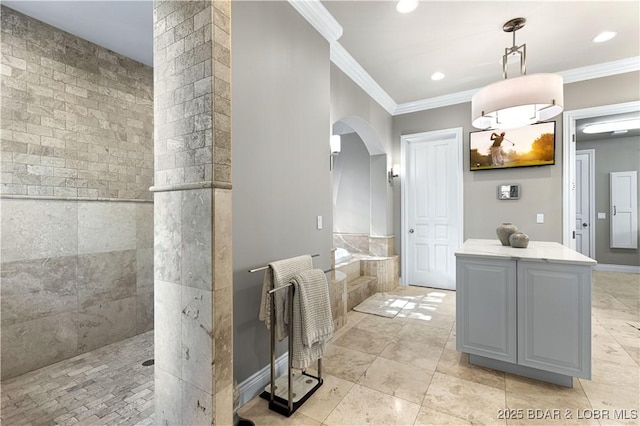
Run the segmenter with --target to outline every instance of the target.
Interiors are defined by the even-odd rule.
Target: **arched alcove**
[[[387,193],[388,189],[387,172],[387,156],[382,141],[367,121],[358,116],[348,116],[337,121],[333,126],[332,133],[342,135],[342,151],[334,160],[333,181],[334,234],[354,234],[366,236],[382,237],[387,235]]]

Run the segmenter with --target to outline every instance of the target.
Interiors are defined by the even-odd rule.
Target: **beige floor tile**
[[[393,360],[424,369],[430,372],[434,372],[439,361],[443,350],[442,346],[435,345],[416,340],[409,336],[405,337],[395,337],[380,355],[380,356],[387,359]]]
[[[342,401],[328,417],[324,423],[329,426],[364,425],[374,425],[378,426],[389,425],[411,425],[415,422],[420,406],[401,399],[366,387],[361,385],[355,385]]]
[[[356,326],[350,329],[339,338],[332,343],[335,345],[374,355],[380,354],[391,341],[396,333],[386,332],[382,331],[378,332],[361,329]]]
[[[323,385],[300,407],[298,411],[308,417],[322,422],[335,408],[342,400],[355,384],[353,383],[328,374],[323,377]]]
[[[561,401],[556,402],[538,399],[523,395],[507,392],[506,397],[507,406],[509,410],[504,413],[507,417],[507,425],[554,425],[575,424],[596,425],[600,424],[597,419],[591,418],[585,418],[584,413],[590,412],[590,405],[578,407],[564,405]]]
[[[423,406],[455,417],[459,417],[473,424],[498,424],[505,425],[506,421],[498,418],[499,410],[505,409],[505,391],[491,387],[435,372],[422,405]]]
[[[414,426],[421,426],[444,425],[471,425],[472,423],[458,417],[453,416],[448,414],[437,411],[428,407],[422,406],[419,412]]]
[[[332,344],[329,344],[323,360],[323,374],[331,375],[355,383],[371,364],[375,360],[376,356],[357,351]]]
[[[573,389],[540,381],[520,376],[516,376],[511,374],[506,374],[505,378],[507,397],[511,394],[516,394],[522,397],[528,398],[539,401],[546,401],[550,403],[555,404],[554,408],[571,408],[586,409],[590,408],[588,400],[579,380],[574,379]]]
[[[436,368],[437,372],[473,382],[493,387],[500,390],[505,390],[505,373],[498,371],[469,364],[469,358],[468,354],[458,352],[454,349],[445,348]]]
[[[594,292],[592,296],[592,307],[607,310],[628,310],[627,306],[619,301],[619,300],[609,293],[600,293]]]
[[[410,319],[395,336],[399,339],[409,339],[434,346],[444,347],[450,335],[453,325],[453,321],[441,322],[430,322],[411,320]]]
[[[593,336],[592,341],[592,360],[603,360],[613,362],[619,364],[638,367],[637,361],[626,351],[622,345],[621,345],[602,327],[604,331]]]
[[[632,391],[640,395],[640,378],[639,369],[629,366],[615,363],[599,359],[595,359],[592,363],[592,374],[591,381],[600,384],[605,384],[617,386],[628,391]]]
[[[636,347],[627,346],[623,345],[622,347],[629,356],[634,360],[637,365],[640,365],[640,348]]]
[[[244,418],[252,421],[258,426],[281,425],[312,426],[320,426],[322,423],[304,415],[298,410],[288,418],[269,409],[267,400],[261,398],[257,396],[238,410],[238,415]]]
[[[399,286],[392,290],[386,293],[394,295],[407,296],[417,296],[421,297],[426,295],[431,289],[425,287],[415,286],[410,285],[408,286]]]
[[[423,400],[431,380],[432,374],[427,370],[379,357],[370,366],[365,373],[360,377],[358,383],[365,386],[419,405]]]
[[[626,410],[629,414],[633,409],[640,416],[640,399],[637,391],[630,391],[621,386],[610,384],[600,383],[592,381],[580,379],[580,381],[586,394],[591,406],[595,410],[606,410],[611,414],[608,419],[601,421],[603,425],[614,424],[631,424],[636,425],[640,424],[640,418],[628,419],[627,421],[615,419],[615,410]]]
[[[357,323],[354,327],[363,330],[369,331],[375,333],[381,333],[385,335],[395,336],[403,327],[405,321],[398,320],[395,318],[392,319],[374,315],[365,315],[367,316]]]

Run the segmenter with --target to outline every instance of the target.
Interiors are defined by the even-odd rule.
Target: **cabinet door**
[[[511,260],[473,259],[457,257],[457,318],[456,327],[457,351],[488,357],[494,359],[516,363],[516,262]]]
[[[583,378],[591,378],[591,266],[563,264],[554,264],[541,262],[518,261],[518,364],[547,371]]]

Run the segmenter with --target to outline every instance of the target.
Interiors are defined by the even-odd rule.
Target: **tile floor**
[[[390,319],[354,312],[349,313],[347,325],[338,331],[329,347],[324,366],[325,384],[292,417],[286,418],[268,410],[266,401],[256,397],[240,409],[240,414],[259,425],[353,425],[518,424],[640,424],[632,410],[640,410],[640,279],[638,275],[602,272],[594,272],[592,300],[593,322],[593,380],[575,380],[573,390],[468,365],[467,356],[455,352],[455,292],[404,286],[395,293],[416,297],[419,303],[409,303],[397,317]],[[112,425],[153,425],[153,368],[141,366],[142,361],[153,357],[153,334],[150,332],[3,382],[1,423],[5,425]],[[506,407],[517,415],[521,409],[524,419],[498,419],[498,412]],[[614,419],[615,410],[626,410],[628,420]],[[593,418],[607,414],[609,418]]]
[[[154,383],[154,375],[153,366],[142,366],[142,362],[154,357],[153,332],[151,331],[34,371],[2,382],[0,423],[8,426],[31,425],[35,426],[46,425],[153,425],[154,403],[153,399]]]
[[[302,407],[288,419],[267,409],[267,401],[256,397],[239,410],[239,414],[259,425],[394,425],[477,424],[640,424],[640,275],[595,271],[592,298],[593,380],[574,380],[574,387],[570,389],[469,365],[467,356],[455,351],[455,292],[416,287],[400,288],[393,293],[415,296],[419,303],[409,303],[400,314],[392,319],[354,312],[349,312],[347,325],[338,331],[329,346],[323,367],[325,383]],[[498,414],[506,407],[519,419],[503,419]],[[626,419],[615,419],[615,410],[626,410]]]

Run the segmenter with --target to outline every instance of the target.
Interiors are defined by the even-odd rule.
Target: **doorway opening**
[[[640,115],[640,101],[624,103],[564,112],[563,138],[563,244],[597,260],[598,264],[597,269],[625,272],[640,272],[637,257],[638,250],[617,249],[610,246],[610,222],[612,213],[609,197],[610,173],[637,169],[637,142],[640,131],[632,130],[625,134],[601,133],[589,135],[582,130],[590,124],[619,120]],[[589,183],[583,181],[589,174],[583,161],[589,161],[584,154],[591,150],[592,172],[591,196],[583,190]],[[591,205],[585,212],[585,197],[591,198]],[[586,220],[582,220],[582,213],[586,213]],[[585,237],[591,240],[585,243]]]

